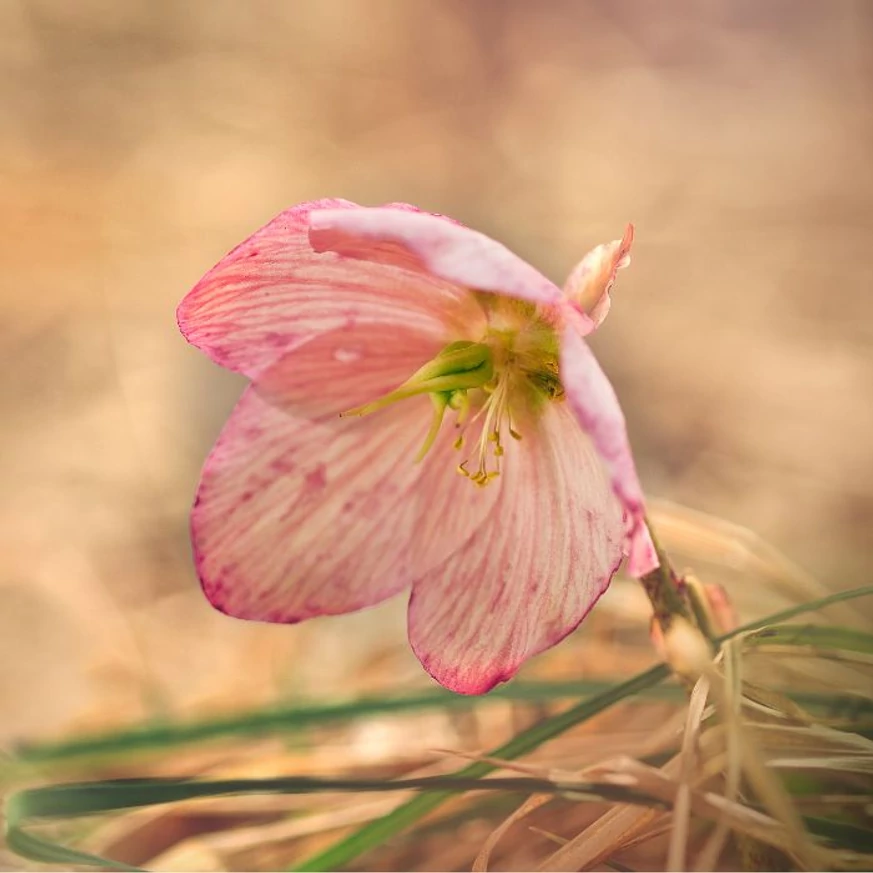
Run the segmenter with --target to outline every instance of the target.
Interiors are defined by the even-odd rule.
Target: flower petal
[[[532,266],[495,241],[446,217],[395,207],[370,208],[355,210],[325,210],[312,214],[310,238],[315,251],[332,251],[347,257],[374,263],[390,264],[441,278],[475,290],[502,294],[540,304],[553,304],[562,298],[560,290]]]
[[[500,499],[501,489],[496,483],[483,488],[475,484],[458,472],[458,464],[474,453],[482,432],[484,420],[470,422],[464,432],[464,444],[459,450],[455,448],[458,431],[452,426],[447,413],[440,433],[433,447],[423,462],[422,476],[416,492],[417,500],[413,508],[416,520],[409,560],[414,565],[416,575],[421,576],[440,564],[451,554],[459,550],[472,539]]]
[[[569,405],[582,428],[591,438],[609,472],[614,490],[626,511],[628,530],[628,572],[638,578],[656,568],[659,564],[645,521],[644,499],[627,434],[624,416],[612,386],[583,337],[587,326],[576,310],[568,306],[564,310],[565,322],[562,332],[560,369],[562,382]]]
[[[410,509],[421,467],[412,462],[428,428],[429,404],[425,398],[414,398],[363,419],[336,419],[324,424],[294,417],[264,400],[251,386],[243,395],[205,464],[191,520],[196,564],[206,597],[222,612],[241,618],[288,623],[319,615],[344,613],[380,602],[409,584],[406,554],[415,522]]]
[[[536,433],[526,433],[523,441],[506,452],[504,475],[483,490],[500,488],[499,497],[477,534],[439,566],[416,578],[409,607],[409,636],[412,647],[428,672],[440,683],[459,693],[483,693],[513,675],[525,659],[556,644],[577,626],[605,590],[622,557],[624,523],[621,506],[614,495],[598,455],[564,403],[550,403],[543,413]]]
[[[617,270],[626,267],[630,262],[630,250],[633,240],[633,225],[628,223],[622,239],[599,245],[589,252],[585,256],[570,274],[564,286],[564,296],[581,311],[589,315],[596,327],[602,323],[609,311],[611,303],[609,293],[615,281]]]
[[[438,278],[384,264],[367,263],[315,252],[308,239],[311,216],[328,207],[331,214],[367,211],[344,200],[320,200],[301,204],[284,212],[223,258],[184,298],[177,309],[178,325],[187,339],[221,365],[254,378],[307,338],[345,325],[379,322],[441,336],[448,328],[455,333],[470,317],[469,308],[476,303],[467,291]]]
[[[400,385],[443,348],[447,339],[409,330],[399,330],[396,326],[383,323],[370,323],[342,327],[309,338],[267,368],[257,379],[256,389],[262,397],[296,415],[312,419],[325,419],[379,398]]]

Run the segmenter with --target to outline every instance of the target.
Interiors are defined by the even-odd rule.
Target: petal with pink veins
[[[410,509],[422,467],[412,462],[428,428],[428,399],[417,397],[363,419],[335,419],[325,424],[295,417],[266,401],[250,386],[237,405],[206,462],[190,522],[197,569],[206,597],[221,611],[240,618],[289,623],[320,615],[345,613],[381,602],[410,584],[407,553],[415,522]]]
[[[417,271],[424,276],[435,276],[468,288],[504,295],[543,305],[552,305],[561,299],[561,291],[537,270],[501,244],[446,217],[406,209],[381,207],[355,210],[322,210],[312,214],[310,238],[315,251],[330,251],[365,262],[389,264]]]
[[[264,370],[255,383],[256,389],[262,397],[296,415],[314,419],[325,419],[377,399],[396,388],[441,350],[448,340],[382,323],[345,326],[311,337]],[[478,320],[484,325],[484,314]]]
[[[449,555],[463,547],[478,531],[481,524],[500,500],[499,479],[485,487],[478,486],[457,471],[460,462],[473,456],[482,431],[482,419],[470,423],[464,431],[464,444],[460,449],[454,448],[458,433],[449,420],[452,413],[447,413],[440,433],[433,447],[424,460],[421,480],[416,492],[416,500],[411,509],[417,520],[410,554],[417,576],[423,575],[441,563]]]
[[[228,254],[184,297],[177,310],[177,321],[184,337],[221,365],[254,379],[286,353],[315,334],[355,324],[382,323],[439,337],[462,329],[475,315],[476,304],[468,291],[440,278],[388,264],[367,263],[313,250],[309,240],[310,220],[322,210],[347,214],[368,210],[344,200],[319,200],[299,205],[284,212]],[[406,212],[393,206],[386,211],[406,216]]]
[[[565,404],[550,404],[543,410],[535,432],[527,432],[522,442],[507,449],[504,474],[487,488],[497,492],[497,499],[475,536],[442,563],[416,578],[409,606],[409,641],[427,671],[441,684],[459,693],[480,694],[514,675],[524,660],[556,644],[578,626],[608,585],[622,557],[624,530],[622,507],[614,495],[599,456]]]
[[[560,369],[562,382],[570,408],[584,431],[589,434],[609,472],[614,490],[625,509],[628,529],[628,572],[638,578],[656,568],[658,561],[645,521],[644,499],[627,434],[624,416],[613,388],[583,337],[587,326],[575,309],[565,306],[565,323],[562,331]]]

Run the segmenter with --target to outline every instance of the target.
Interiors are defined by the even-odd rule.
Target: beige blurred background
[[[174,307],[183,294],[223,253],[283,208],[314,196],[342,196],[368,205],[402,199],[455,217],[504,241],[559,282],[590,246],[618,235],[627,219],[638,225],[633,267],[621,276],[610,318],[593,342],[624,403],[642,476],[650,493],[747,525],[836,588],[869,581],[873,479],[873,4],[860,0],[636,0],[475,0],[192,0],[3,0],[0,7],[0,261],[2,265],[0,591],[2,739],[59,734],[64,730],[326,690],[347,694],[373,687],[384,640],[392,641],[394,686],[423,681],[413,658],[403,651],[403,602],[363,615],[290,629],[236,623],[212,611],[200,596],[187,552],[187,510],[202,460],[242,384],[183,343],[174,326]]]

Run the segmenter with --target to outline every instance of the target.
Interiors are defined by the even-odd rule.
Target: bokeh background
[[[320,692],[347,695],[384,687],[387,662],[392,687],[428,682],[404,647],[403,602],[357,616],[290,628],[239,624],[211,610],[199,593],[187,548],[187,511],[202,461],[242,385],[185,344],[175,329],[174,307],[191,285],[231,247],[286,206],[312,197],[341,196],[369,205],[401,199],[457,218],[505,242],[559,282],[591,245],[617,237],[628,219],[638,227],[632,268],[621,275],[609,321],[592,341],[623,402],[647,491],[745,526],[777,545],[833,588],[869,581],[873,494],[873,4],[862,0],[712,0],[648,3],[629,0],[287,0],[2,0],[0,11],[0,258],[2,264],[0,502],[0,740],[19,739]],[[567,646],[584,647],[594,632],[586,625]]]

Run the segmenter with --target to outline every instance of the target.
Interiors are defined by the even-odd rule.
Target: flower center
[[[469,433],[478,434],[473,441],[473,449],[457,467],[458,472],[482,487],[498,476],[505,451],[505,434],[517,441],[522,439],[520,422],[528,422],[547,401],[562,399],[564,393],[558,370],[557,342],[553,329],[538,321],[527,321],[522,327],[493,322],[480,342],[460,341],[449,344],[393,391],[369,403],[346,411],[343,415],[366,415],[406,398],[428,394],[433,408],[431,426],[416,459],[422,460],[432,447],[443,425],[447,410],[455,413],[455,426],[460,432],[453,446],[460,452],[466,447]]]

